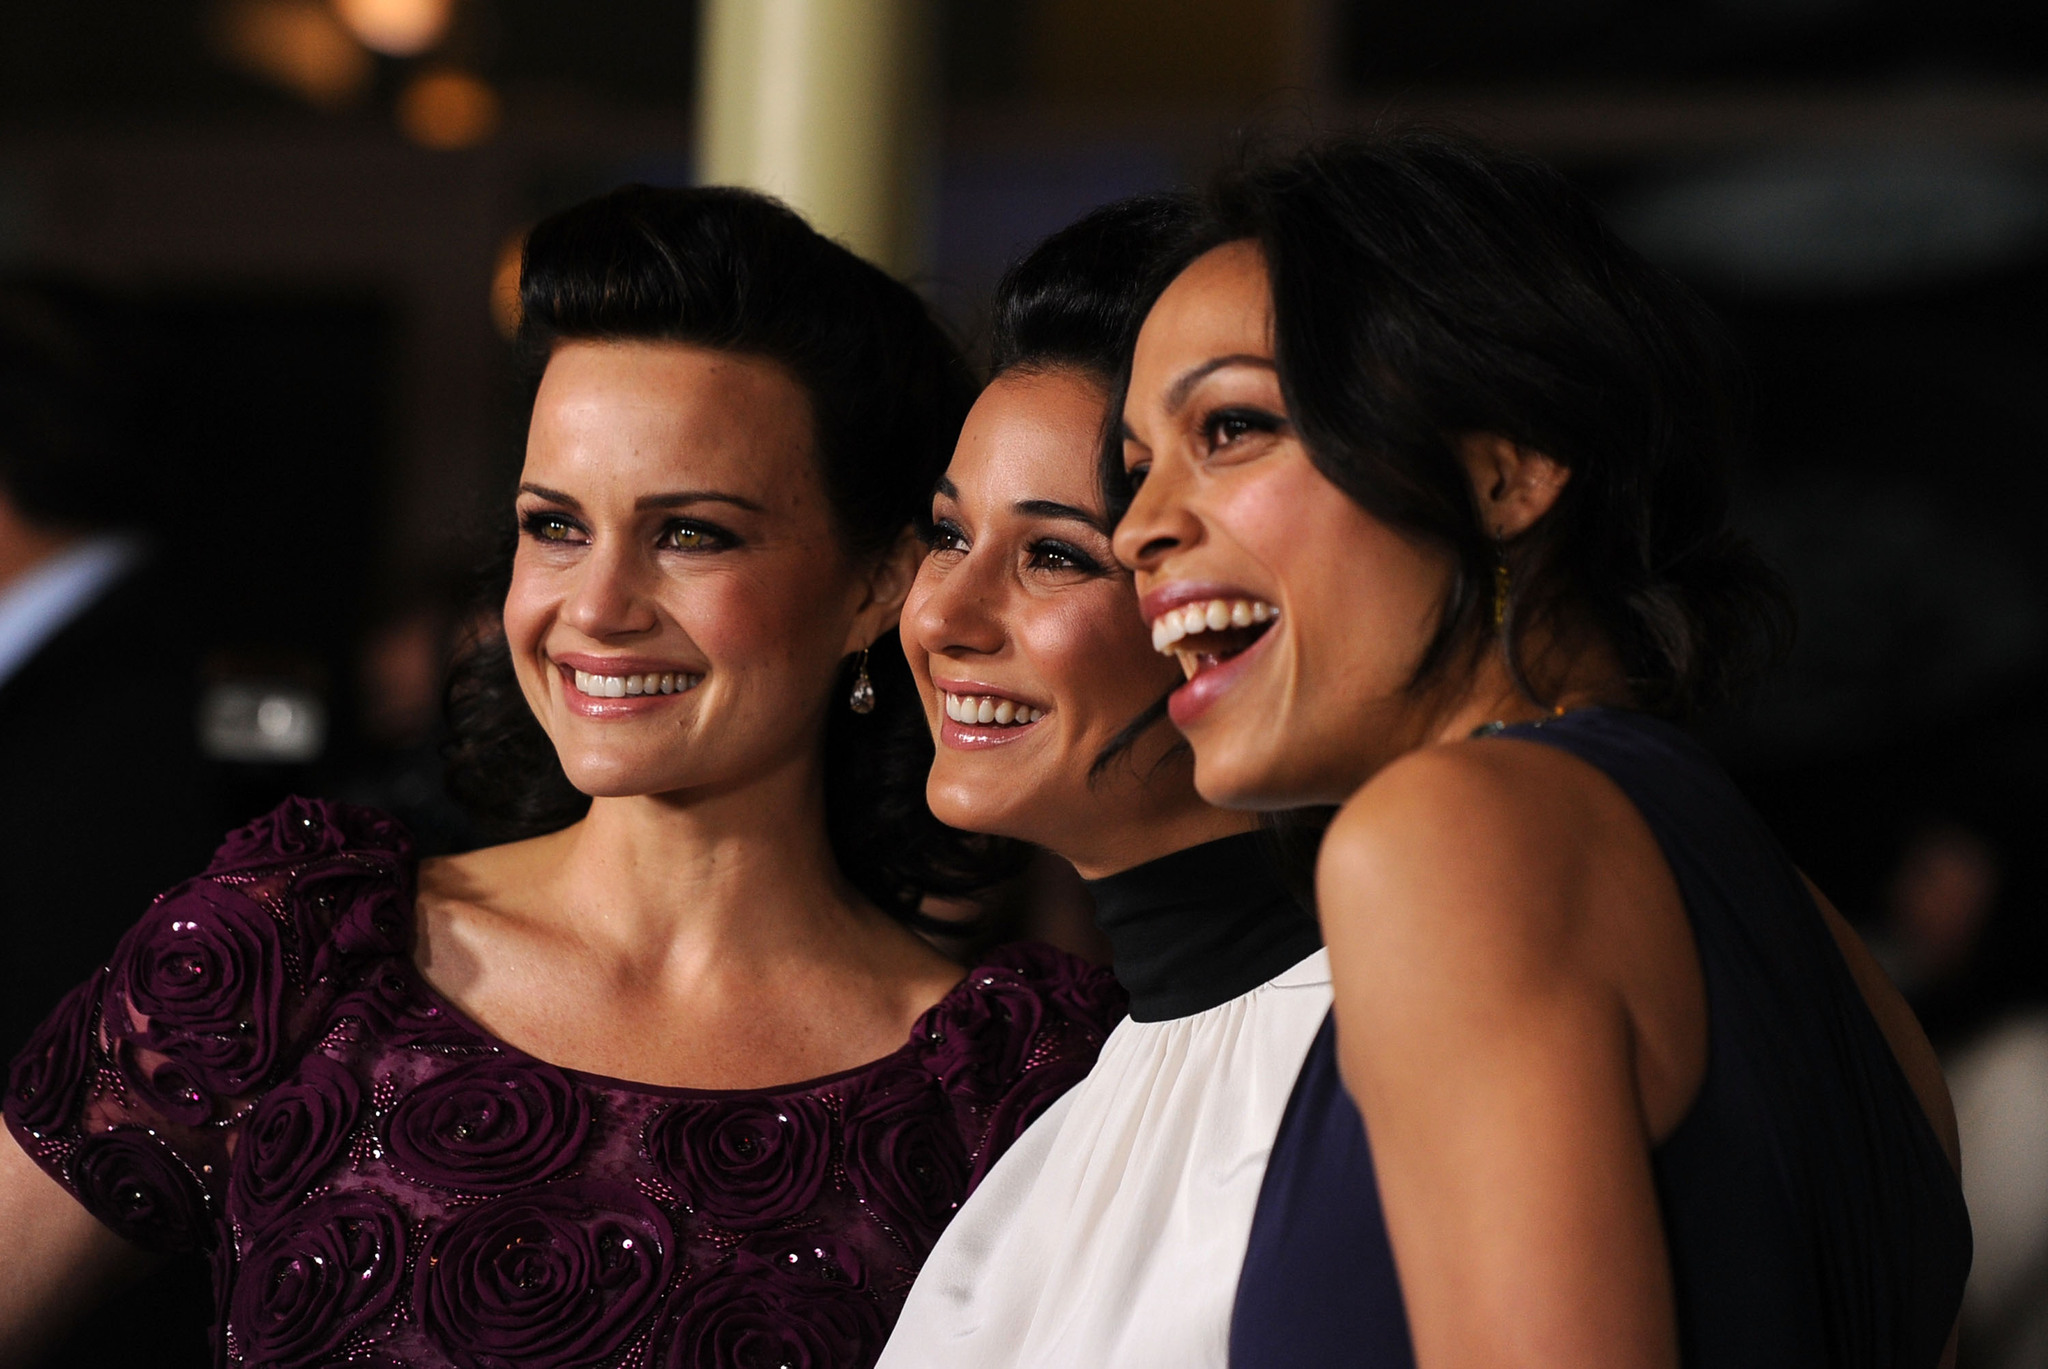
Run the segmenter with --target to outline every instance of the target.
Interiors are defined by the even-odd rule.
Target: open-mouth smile
[[[1212,598],[1181,603],[1158,614],[1150,623],[1155,651],[1178,658],[1187,679],[1192,680],[1204,671],[1218,666],[1247,650],[1269,631],[1280,615],[1277,607],[1263,601],[1244,598]]]

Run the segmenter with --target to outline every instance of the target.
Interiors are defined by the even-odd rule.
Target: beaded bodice
[[[366,809],[295,799],[227,840],[206,873],[159,898],[99,973],[68,996],[12,1066],[5,1103],[6,1121],[28,1153],[113,1229],[147,1247],[206,1250],[214,1266],[221,1359],[229,1365],[616,1366],[867,1365],[875,1358],[925,1253],[959,1204],[1026,1123],[1087,1072],[1123,1002],[1109,975],[1045,947],[1006,947],[973,969],[886,1059],[827,1078],[754,1092],[662,1088],[559,1069],[491,1038],[432,989],[411,964],[414,859],[398,824]]]

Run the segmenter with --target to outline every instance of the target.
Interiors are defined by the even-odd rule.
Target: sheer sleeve
[[[11,1065],[4,1106],[7,1123],[28,1154],[114,1231],[158,1251],[204,1249],[214,1245],[237,1132],[266,1091],[287,1078],[324,1028],[329,1009],[361,964],[405,950],[410,934],[413,867],[409,842],[398,825],[368,810],[296,798],[228,838],[205,873],[160,896],[122,940],[105,968],[66,997]]]

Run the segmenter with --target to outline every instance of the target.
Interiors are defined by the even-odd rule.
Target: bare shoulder
[[[473,977],[479,958],[491,958],[491,949],[545,934],[544,903],[534,897],[554,863],[559,833],[422,860],[418,874],[416,962],[446,988]]]
[[[1334,948],[1355,933],[1369,936],[1378,949],[1467,956],[1481,946],[1549,959],[1570,953],[1589,906],[1590,885],[1611,878],[1619,855],[1641,858],[1640,821],[1621,793],[1589,766],[1550,746],[1508,739],[1438,745],[1411,753],[1387,767],[1343,806],[1325,840],[1318,868],[1318,893]]]

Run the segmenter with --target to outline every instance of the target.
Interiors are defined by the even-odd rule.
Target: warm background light
[[[502,114],[499,98],[490,86],[471,73],[446,69],[427,72],[413,79],[398,96],[396,112],[400,128],[416,143],[439,150],[460,150],[486,141],[497,129]]]
[[[521,320],[521,307],[519,290],[526,230],[522,229],[507,237],[501,246],[494,265],[490,295],[490,312],[493,324],[500,335],[508,341],[516,338]]]
[[[334,7],[343,22],[366,47],[389,56],[404,57],[417,56],[437,44],[449,28],[454,0],[334,0]]]
[[[213,12],[214,46],[235,66],[321,107],[333,107],[348,103],[366,90],[373,76],[373,60],[320,0],[229,0]]]

